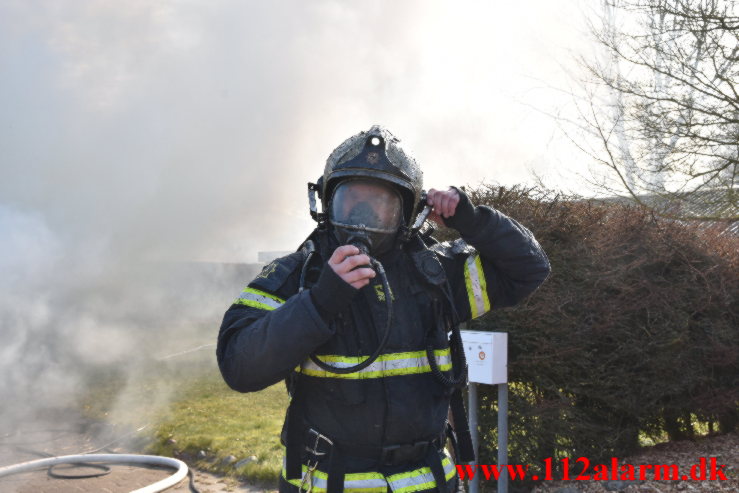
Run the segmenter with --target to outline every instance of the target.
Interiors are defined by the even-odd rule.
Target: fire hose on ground
[[[147,455],[129,454],[80,454],[54,457],[34,460],[4,467],[0,467],[0,477],[51,467],[63,464],[98,463],[136,464],[162,466],[176,469],[175,473],[169,477],[145,487],[132,491],[132,493],[157,493],[165,490],[179,483],[188,475],[188,467],[183,461],[167,457]]]
[[[160,456],[135,454],[98,454],[93,452],[104,449],[123,438],[119,438],[89,453],[61,456],[56,456],[33,460],[17,464],[0,467],[0,478],[16,474],[48,468],[52,477],[71,479],[79,479],[107,474],[110,470],[102,464],[133,464],[165,467],[175,469],[175,473],[164,479],[142,488],[134,490],[130,493],[158,493],[166,490],[176,485],[189,475],[191,476],[190,491],[198,492],[192,481],[192,474],[186,464],[178,459]],[[52,469],[60,465],[79,465],[106,470],[99,474],[73,476],[69,476],[51,473]],[[158,359],[164,360],[213,346],[215,344],[208,344],[170,355]],[[136,430],[141,431],[146,425]]]

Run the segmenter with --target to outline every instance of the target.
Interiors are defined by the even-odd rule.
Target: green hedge
[[[538,464],[546,457],[585,457],[597,461],[634,452],[643,437],[689,438],[697,432],[696,422],[703,422],[710,431],[732,432],[737,426],[737,404],[739,400],[738,334],[739,320],[739,238],[655,217],[650,211],[625,205],[557,196],[537,189],[507,188],[484,185],[468,191],[474,203],[492,205],[532,230],[550,258],[553,273],[543,286],[522,304],[512,309],[491,312],[472,323],[470,329],[509,332],[510,463]],[[494,463],[496,456],[496,388],[491,386],[480,386],[482,462]],[[443,229],[436,237],[450,238],[454,233]]]

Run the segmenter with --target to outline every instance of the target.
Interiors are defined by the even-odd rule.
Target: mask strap
[[[320,194],[320,189],[318,184],[308,182],[308,195],[310,214],[313,219],[320,225],[318,226],[324,226],[328,215],[324,212],[319,213],[317,210],[317,205],[316,194]]]

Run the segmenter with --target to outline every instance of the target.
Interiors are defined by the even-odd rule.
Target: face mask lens
[[[384,233],[392,233],[396,231],[400,223],[402,209],[400,197],[394,190],[387,186],[377,182],[362,180],[352,180],[339,185],[334,193],[330,210],[330,219],[333,224],[348,227],[364,227],[368,231]]]

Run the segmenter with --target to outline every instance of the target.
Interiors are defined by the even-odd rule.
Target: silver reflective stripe
[[[394,493],[407,493],[436,488],[436,483],[430,468],[428,467],[423,467],[418,469],[404,473],[392,475],[387,477],[388,483]],[[441,459],[446,481],[450,481],[456,474],[455,468],[448,457],[446,456]]]
[[[266,310],[273,310],[284,304],[284,301],[277,297],[253,288],[246,288],[234,302],[236,304],[240,304]]]
[[[349,478],[344,481],[344,491],[360,490],[362,491],[370,489],[378,489],[383,492],[387,490],[387,481],[381,477],[377,478],[357,479],[351,479],[355,475],[349,474],[344,477]]]
[[[352,379],[359,379],[376,378],[389,376],[413,374],[430,372],[430,365],[425,351],[415,351],[417,352],[395,353],[382,355],[365,369],[348,374],[338,374],[325,371],[308,358],[301,364],[300,371],[310,376]],[[319,356],[320,360],[336,368],[346,368],[356,365],[368,357]],[[441,371],[451,370],[452,361],[449,349],[434,350],[436,362]]]
[[[397,493],[407,491],[415,491],[427,489],[430,489],[435,486],[435,480],[429,468],[425,468],[423,468],[422,470],[412,471],[412,473],[405,473],[401,475],[389,476],[388,481],[392,491]],[[406,477],[404,475],[413,473],[416,474]],[[404,476],[397,479],[392,479],[396,476]],[[424,473],[423,469],[427,469]]]

